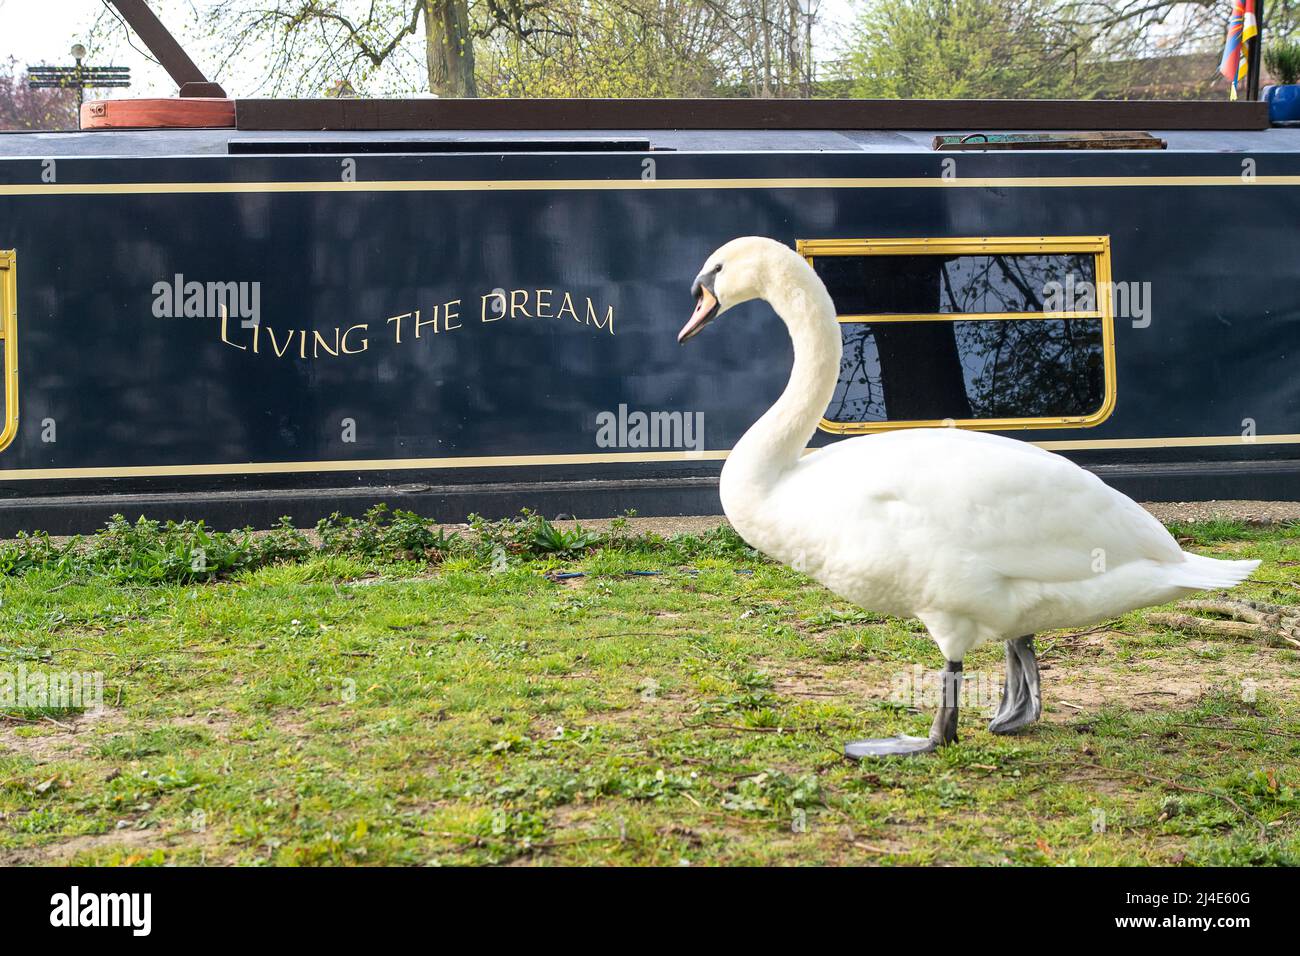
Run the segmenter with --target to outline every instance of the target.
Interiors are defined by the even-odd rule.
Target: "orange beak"
[[[678,343],[682,344],[700,332],[715,316],[718,310],[718,300],[711,290],[706,286],[700,285],[695,309],[689,320],[679,333],[677,339]]]

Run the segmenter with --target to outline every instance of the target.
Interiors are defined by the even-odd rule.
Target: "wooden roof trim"
[[[982,130],[1148,130],[1261,130],[1269,127],[1267,103],[1254,101],[948,100],[653,99],[336,99],[237,99],[236,124],[240,130],[638,130],[668,129],[691,130]]]

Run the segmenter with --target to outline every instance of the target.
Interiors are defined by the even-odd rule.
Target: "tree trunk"
[[[763,64],[762,95],[765,99],[772,96],[771,80],[772,74],[772,34],[768,8],[768,0],[763,0],[761,21],[763,33]]]
[[[904,323],[878,323],[872,326],[877,343],[886,413],[889,420],[918,420],[969,419],[973,416],[956,339],[956,323],[947,321],[924,321]],[[941,276],[928,257],[899,258],[895,273],[897,294],[891,298],[891,306],[899,312],[919,314],[940,313]]]
[[[473,44],[469,26],[468,0],[424,0],[427,65],[430,91],[444,97],[476,97]]]

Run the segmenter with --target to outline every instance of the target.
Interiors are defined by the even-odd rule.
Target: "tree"
[[[1014,6],[998,0],[895,0],[874,3],[862,9],[845,52],[853,96],[903,98],[1018,98],[1092,95],[1078,90],[1081,63],[1089,53],[1090,43],[1087,31],[1062,23],[1046,0],[1031,0]]]
[[[1196,54],[1205,61],[1202,89],[1195,90],[1193,95],[1204,95],[1204,87],[1227,88],[1213,66],[1223,48],[1230,5],[1224,0],[1058,0],[1054,15],[1065,29],[1092,38],[1097,75],[1106,78],[1108,90],[1123,86],[1152,85],[1156,96],[1183,95],[1176,89],[1162,89],[1154,65],[1169,62],[1173,57]],[[1261,21],[1265,39],[1295,35],[1300,31],[1300,0],[1266,0]]]
[[[1139,56],[1167,50],[1211,50],[1217,52],[1222,50],[1230,4],[1222,0],[1061,0],[1057,8],[1057,16],[1062,23],[1086,30],[1097,36],[1108,56]],[[1300,28],[1300,0],[1268,0],[1264,5],[1263,24],[1267,32],[1279,36],[1289,35]]]
[[[724,13],[710,4],[653,0],[554,0],[548,5],[546,29],[499,30],[483,41],[479,79],[486,95],[540,97],[660,97],[713,95],[728,79],[725,68],[733,32]]]
[[[218,74],[230,63],[270,62],[260,92],[319,95],[322,90],[351,87],[363,95],[398,94],[427,90],[443,96],[617,96],[798,95],[807,88],[803,36],[808,25],[796,0],[216,0],[203,23],[208,41],[223,51]]]
[[[79,128],[76,93],[69,89],[29,89],[26,71],[19,71],[16,60],[11,58],[7,63],[0,62],[0,130],[63,130]]]
[[[223,65],[242,57],[270,53],[272,61],[266,77],[273,91],[307,92],[346,82],[360,89],[376,72],[403,56],[409,58],[408,39],[423,39],[425,89],[443,96],[470,97],[477,95],[470,0],[303,0],[218,0],[207,14],[207,29],[227,50]],[[510,9],[529,6],[528,0],[486,0],[486,9],[507,16]]]
[[[543,21],[535,11],[484,34],[483,51],[489,69],[480,69],[479,78],[491,95],[534,96],[632,96],[636,97],[799,96],[808,92],[805,40],[810,24],[800,11],[799,0],[548,0]]]

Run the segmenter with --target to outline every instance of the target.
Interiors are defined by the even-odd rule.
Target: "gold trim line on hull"
[[[402,459],[370,459],[347,461],[242,463],[73,468],[0,469],[0,482],[55,479],[152,477],[187,477],[221,475],[285,474],[391,470],[449,469],[726,460],[729,450],[706,450],[701,452],[681,451],[619,452],[584,454],[480,456]],[[1051,451],[1110,450],[1191,447],[1217,447],[1254,444],[1300,444],[1300,434],[1255,435],[1251,440],[1240,435],[1222,436],[1084,440],[1050,440],[1029,443]],[[810,447],[805,454],[818,450]]]
[[[582,191],[630,190],[635,191],[711,189],[904,188],[1050,188],[1093,187],[1300,186],[1300,176],[1256,176],[1250,180],[1239,174],[1215,176],[1024,177],[976,177],[947,179],[932,177],[696,179],[451,180],[430,180],[177,183],[0,184],[0,196],[34,196],[339,192]]]

